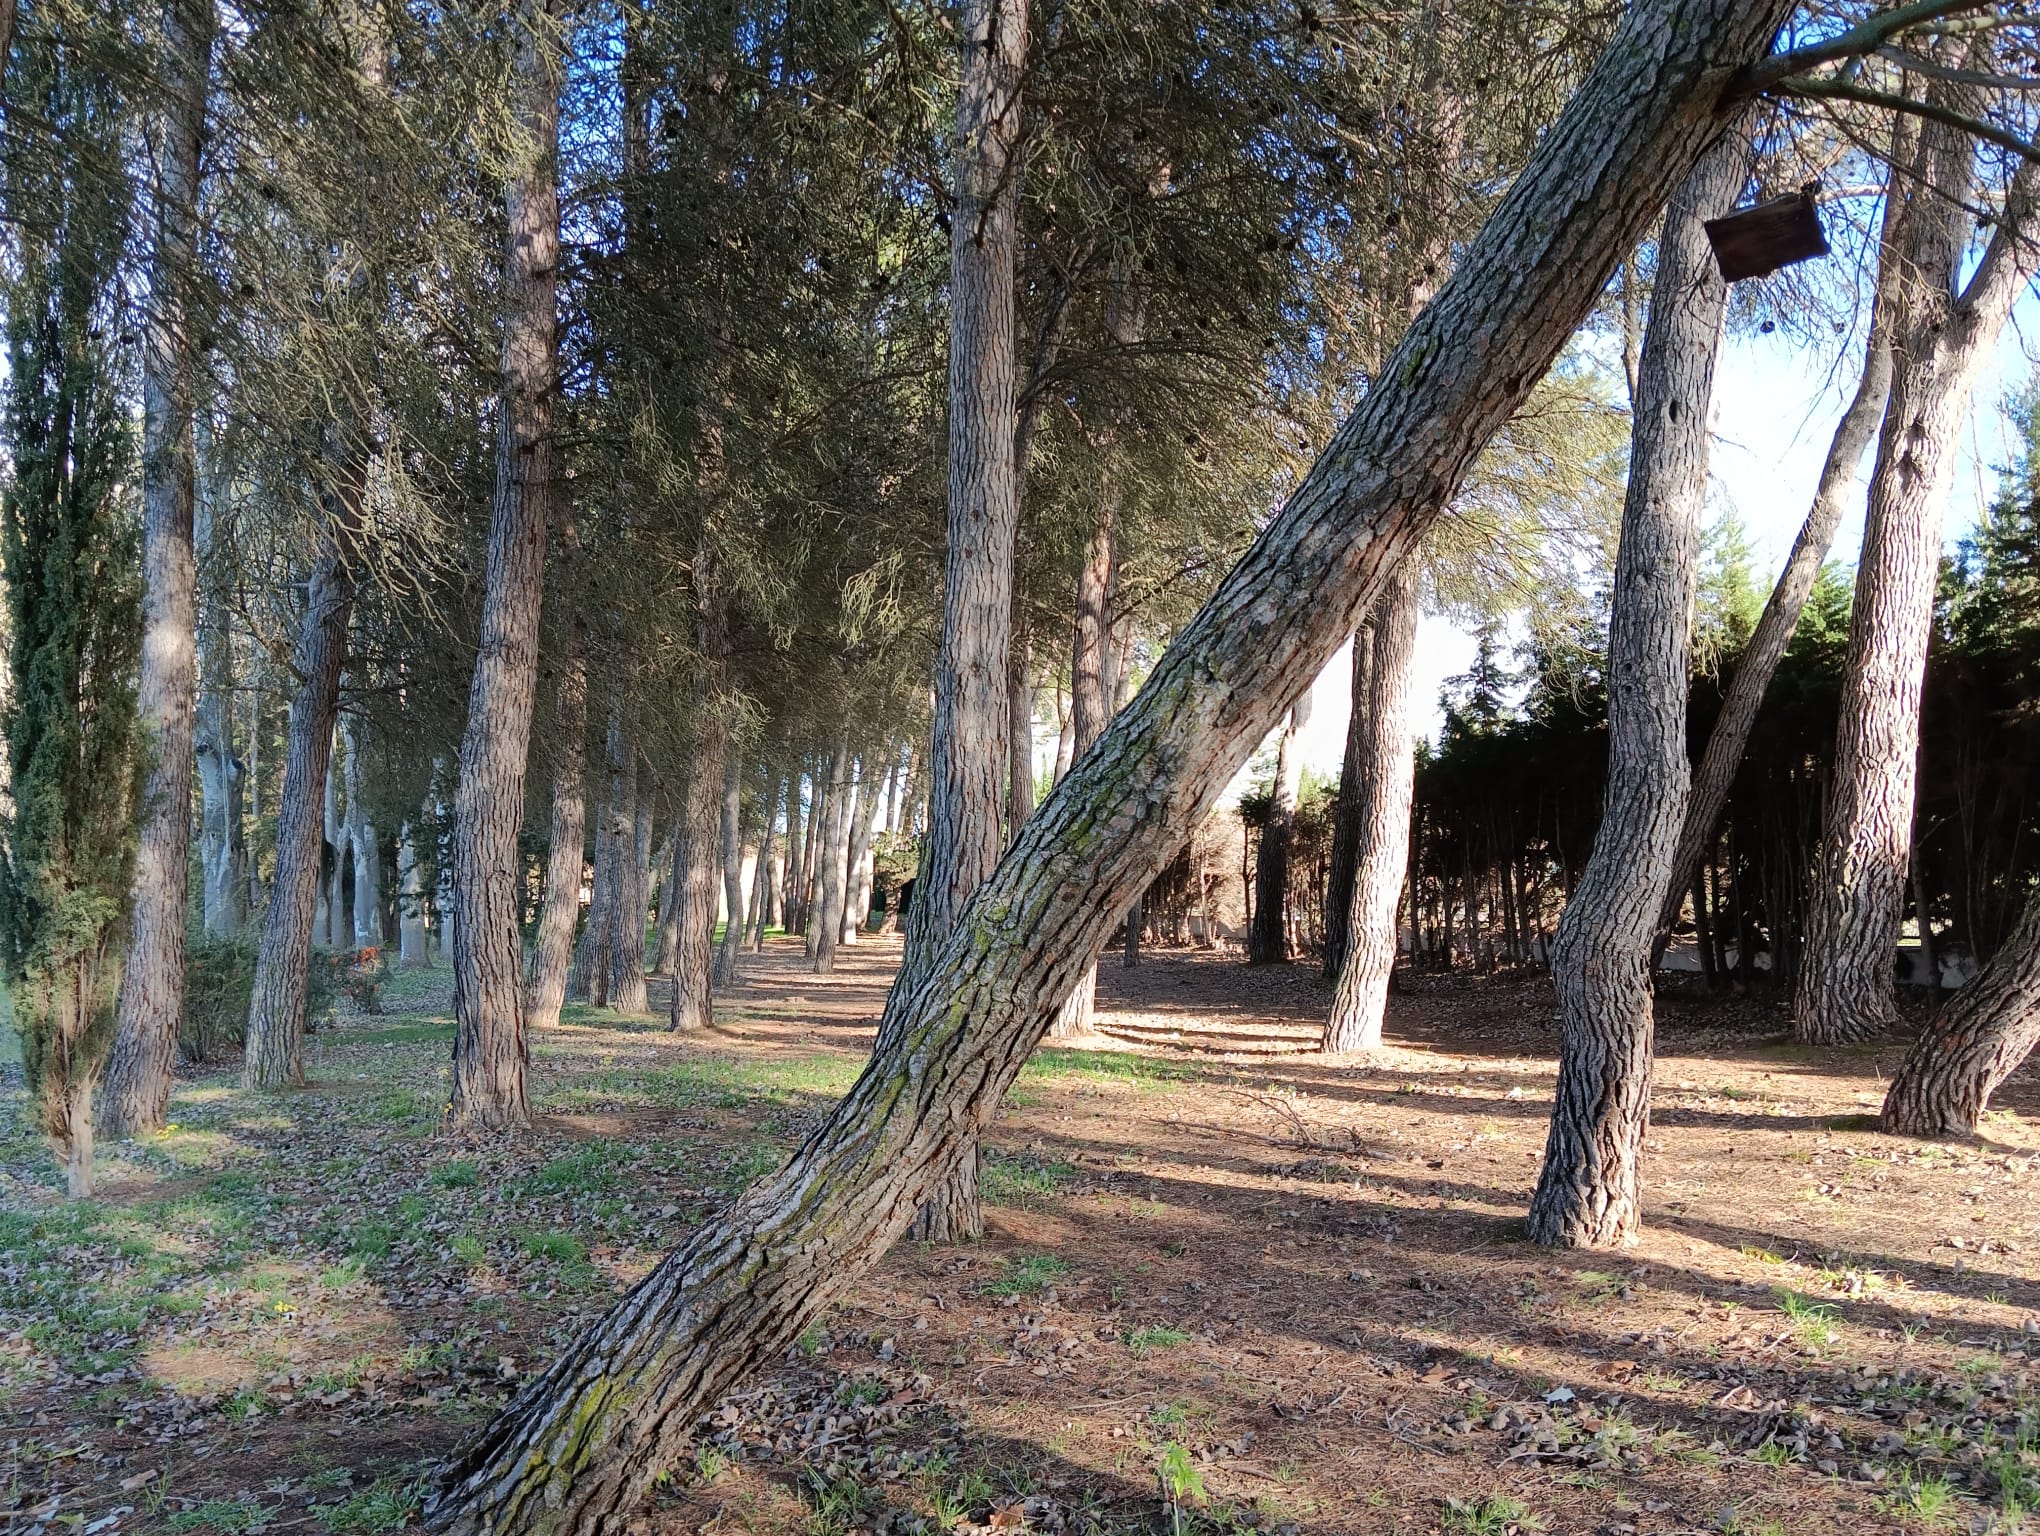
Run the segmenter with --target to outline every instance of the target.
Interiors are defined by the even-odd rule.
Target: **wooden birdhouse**
[[[1829,248],[1815,206],[1820,183],[1814,182],[1798,191],[1703,222],[1724,281],[1732,282],[1766,275],[1783,267],[1829,253]]]

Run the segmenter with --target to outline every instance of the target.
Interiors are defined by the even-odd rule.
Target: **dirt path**
[[[1414,1532],[1836,1532],[1981,1528],[2040,1496],[2040,1382],[2033,1382],[2035,1085],[2021,1075],[1977,1146],[1927,1146],[1866,1130],[1897,1045],[1819,1059],[1790,1046],[1767,1003],[1677,994],[1664,999],[1645,1240],[1622,1255],[1545,1254],[1519,1241],[1554,1074],[1552,1000],[1542,980],[1422,985],[1393,999],[1390,1049],[1371,1061],[1306,1055],[1326,993],[1309,972],[1167,953],[1132,971],[1106,964],[1096,1049],[1044,1051],[1023,1075],[990,1138],[988,1238],[968,1248],[902,1247],[785,1364],[704,1426],[696,1458],[647,1521],[656,1532],[1169,1529],[1164,1491],[1182,1494],[1185,1531]],[[540,1130],[512,1144],[461,1141],[436,1129],[447,1039],[442,975],[400,978],[388,1020],[359,1020],[319,1038],[311,1092],[257,1100],[220,1072],[180,1083],[175,1129],[107,1168],[107,1199],[79,1208],[56,1200],[41,1151],[19,1128],[5,1149],[0,1356],[12,1530],[396,1530],[423,1468],[657,1254],[790,1147],[859,1069],[898,950],[868,941],[821,978],[782,940],[720,1008],[712,1036],[684,1041],[648,1019],[578,1011],[534,1046]]]

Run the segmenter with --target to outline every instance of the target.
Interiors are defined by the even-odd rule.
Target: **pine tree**
[[[55,155],[25,155],[11,165],[6,191],[11,213],[32,209],[53,236],[24,245],[23,266],[7,299],[8,378],[5,427],[15,473],[0,502],[14,681],[1,715],[14,805],[0,835],[0,947],[34,1101],[74,1197],[90,1196],[92,1181],[92,1094],[113,1034],[134,854],[139,761],[134,677],[140,628],[134,443],[124,400],[115,279],[127,219],[126,203],[85,169],[114,161],[119,138],[113,82],[69,49],[49,48],[21,71],[33,84],[18,91],[63,145]]]

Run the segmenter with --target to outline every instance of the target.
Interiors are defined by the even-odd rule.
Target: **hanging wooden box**
[[[1816,209],[1815,191],[1804,189],[1703,223],[1724,280],[1730,282],[1765,275],[1786,266],[1830,252]]]

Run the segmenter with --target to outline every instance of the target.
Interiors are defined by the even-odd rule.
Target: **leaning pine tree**
[[[122,210],[103,187],[81,185],[61,173],[37,180],[37,212],[57,225],[53,241],[24,247],[24,270],[7,298],[8,366],[6,431],[15,473],[0,502],[0,553],[5,562],[12,684],[0,716],[8,757],[12,812],[0,829],[0,947],[32,1101],[77,1199],[92,1191],[92,1095],[113,1036],[133,863],[139,785],[135,683],[140,629],[137,528],[128,488],[134,449],[109,337],[119,330],[106,313],[123,230]],[[57,65],[33,103],[46,122],[112,139],[110,94],[77,84]],[[8,187],[10,204],[32,189]]]
[[[1184,844],[1293,693],[1331,658],[1451,497],[1478,452],[1521,405],[1678,182],[1724,129],[1752,85],[1739,72],[1761,55],[1789,10],[1783,0],[1637,0],[1567,112],[1549,131],[1458,269],[1277,515],[1155,665],[1139,695],[1037,810],[917,982],[895,985],[866,1071],[784,1167],[695,1231],[462,1446],[436,1476],[422,1513],[427,1529],[468,1533],[620,1533],[640,1522],[642,1502],[684,1451],[694,1419],[753,1370],[772,1362],[889,1250],[978,1137],[1057,1010],[1123,912]]]

